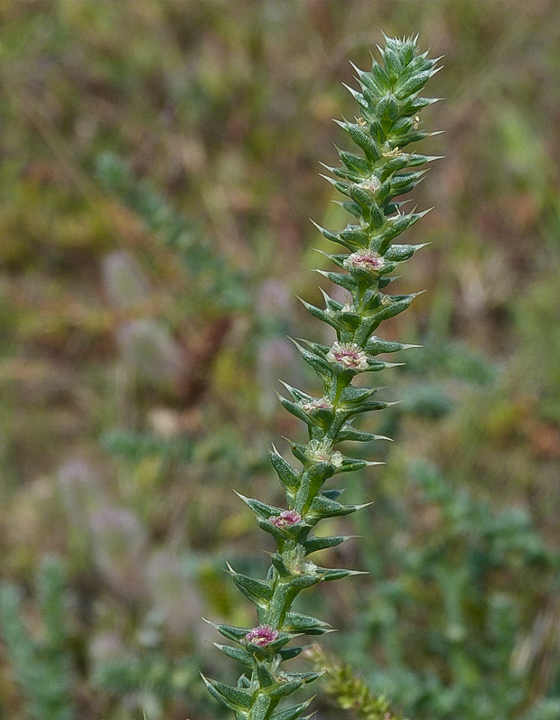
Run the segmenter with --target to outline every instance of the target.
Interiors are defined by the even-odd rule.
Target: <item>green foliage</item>
[[[408,471],[416,486],[409,490],[417,494],[414,513],[400,517],[401,541],[388,547],[376,541],[371,549],[381,564],[360,622],[369,628],[367,645],[372,648],[376,667],[366,673],[366,679],[377,692],[387,693],[419,720],[449,720],[453,718],[503,720],[546,716],[546,707],[555,707],[554,689],[559,677],[555,668],[557,612],[554,603],[560,568],[560,556],[548,549],[525,511],[518,507],[494,511],[487,502],[473,499],[467,491],[451,488],[433,467],[417,461]],[[371,658],[353,650],[353,662],[371,668]],[[547,700],[535,696],[536,685],[552,695]]]
[[[30,720],[71,720],[77,716],[72,695],[74,680],[74,672],[69,643],[69,631],[67,625],[67,613],[68,597],[64,587],[64,575],[62,563],[54,557],[45,559],[38,577],[39,608],[42,626],[37,638],[33,638],[23,619],[21,594],[15,586],[5,583],[0,586],[0,626],[17,678],[27,699],[27,712]]]
[[[560,354],[560,339],[559,294],[557,281],[559,269],[558,256],[556,252],[552,258],[547,258],[547,267],[540,268],[539,277],[535,281],[530,291],[523,299],[519,298],[515,306],[515,311],[518,321],[520,338],[526,350],[526,355],[518,372],[529,375],[531,386],[539,397],[539,414],[544,420],[556,423],[560,422],[560,404],[558,400],[560,387],[560,372],[556,360]]]
[[[296,362],[284,335],[312,337],[314,320],[285,301],[296,291],[309,305],[323,307],[306,274],[319,261],[322,273],[346,275],[314,252],[309,212],[327,229],[342,228],[344,209],[330,202],[332,189],[317,178],[317,158],[330,158],[341,131],[330,119],[357,115],[339,81],[353,85],[348,58],[365,67],[380,25],[393,35],[417,29],[425,44],[446,54],[446,71],[434,78],[434,94],[448,99],[437,115],[446,135],[424,141],[425,153],[448,155],[433,178],[415,189],[415,203],[438,208],[409,232],[407,244],[431,240],[399,282],[428,291],[384,326],[384,335],[424,345],[391,374],[390,395],[377,394],[369,401],[404,400],[358,426],[397,442],[363,444],[360,458],[371,459],[374,446],[388,465],[375,481],[375,504],[363,512],[328,520],[321,527],[333,541],[358,531],[363,540],[324,550],[319,564],[369,569],[375,581],[320,585],[318,592],[299,595],[303,615],[328,618],[344,632],[329,635],[329,644],[361,671],[376,667],[369,683],[411,713],[420,701],[406,701],[394,690],[399,666],[414,676],[398,688],[421,688],[446,705],[452,679],[450,646],[441,638],[445,615],[436,579],[418,579],[400,563],[403,546],[419,555],[444,531],[434,519],[441,511],[407,480],[409,461],[427,457],[457,495],[467,489],[471,503],[487,498],[493,511],[512,506],[529,514],[547,548],[558,548],[560,424],[557,360],[560,136],[557,131],[560,11],[556,2],[461,0],[378,2],[167,0],[51,2],[6,2],[0,4],[0,155],[0,425],[0,575],[26,588],[45,552],[63,553],[79,618],[72,615],[73,691],[84,719],[129,720],[160,714],[161,720],[208,717],[220,711],[199,680],[182,695],[156,696],[171,680],[152,682],[163,665],[169,673],[186,655],[209,676],[227,679],[228,656],[215,652],[199,630],[201,613],[234,627],[250,625],[252,608],[239,601],[236,584],[223,582],[223,556],[244,576],[263,577],[249,513],[231,495],[231,486],[281,509],[285,503],[266,481],[269,440],[294,435],[298,420],[278,407],[272,388],[278,376],[309,389],[312,369]],[[511,563],[490,573],[484,584],[489,597],[514,595],[514,657],[533,666],[529,715],[557,719],[560,684],[546,668],[557,666],[557,616],[551,607],[549,570]],[[96,654],[102,637],[122,664],[146,668],[147,695],[100,687],[86,659]],[[108,151],[155,210],[152,221],[91,172]],[[119,253],[141,270],[124,304],[113,303],[100,282],[100,263]],[[193,569],[186,588],[170,591],[165,580],[139,582],[147,560],[162,551],[179,555]],[[5,645],[0,654],[0,715],[25,720],[29,714]],[[114,527],[91,527],[107,508],[133,510],[144,544],[138,555],[136,534],[118,533],[120,556],[105,556]],[[255,301],[216,308],[209,290],[220,287],[212,257],[225,264]],[[154,654],[136,641],[156,588],[170,624]],[[383,627],[367,618],[381,586],[404,573],[413,596],[405,606],[383,604]],[[192,273],[164,237],[182,224],[195,247]],[[346,495],[330,499],[356,507],[371,498],[367,485],[346,474]],[[87,459],[88,475],[70,484],[59,471],[69,458]],[[213,318],[231,320],[224,343],[215,342]],[[26,594],[23,616],[32,631],[39,614]],[[476,718],[485,691],[462,693]],[[486,648],[489,640],[476,621],[472,635]],[[174,625],[188,607],[187,635]],[[254,279],[263,279],[268,291],[255,290]],[[321,537],[304,544],[318,550]],[[321,251],[334,252],[322,238]]]
[[[164,438],[152,433],[145,433],[114,429],[106,432],[101,439],[103,446],[114,455],[135,464],[146,458],[155,457],[167,459],[176,459],[182,462],[187,462],[192,456],[192,442],[187,438]]]
[[[97,664],[92,673],[92,685],[110,697],[122,702],[127,698],[127,704],[134,706],[136,713],[143,711],[146,720],[161,718],[167,706],[176,698],[194,698],[199,680],[195,658],[185,658],[177,662],[171,660],[158,648],[145,648],[142,652],[138,651],[125,657],[109,659]]]
[[[104,153],[97,158],[97,175],[102,184],[112,197],[120,199],[141,218],[150,232],[155,234],[165,246],[174,251],[175,255],[188,271],[194,283],[190,285],[189,302],[195,305],[198,301],[211,305],[205,310],[238,310],[247,306],[248,299],[242,278],[234,273],[226,259],[217,254],[208,239],[203,238],[201,230],[172,208],[166,199],[161,196],[149,180],[140,181],[135,179],[121,159],[114,154]]]
[[[403,720],[402,716],[395,714],[390,708],[388,701],[382,696],[376,696],[367,685],[363,678],[356,673],[352,667],[335,659],[326,653],[320,645],[314,644],[307,650],[306,655],[316,669],[325,674],[322,680],[322,686],[326,693],[333,698],[340,708],[353,711],[357,716],[369,720]]]
[[[15,679],[21,686],[26,699],[26,716],[33,720],[71,720],[79,715],[75,698],[78,679],[75,666],[77,659],[68,627],[72,616],[69,590],[66,588],[62,562],[54,556],[45,560],[38,577],[38,596],[36,612],[40,615],[41,628],[32,635],[24,622],[24,607],[19,590],[15,585],[4,583],[0,586],[0,629],[8,650],[15,674]],[[189,697],[192,703],[197,697],[198,674],[196,658],[187,656],[174,661],[163,652],[161,630],[149,616],[140,632],[135,652],[112,646],[106,657],[97,658],[92,664],[90,682],[91,688],[109,698],[117,698],[138,712],[143,711],[147,720],[161,718],[165,709],[174,699]]]
[[[325,237],[349,250],[348,254],[327,255],[344,273],[325,273],[329,279],[351,293],[346,305],[324,293],[325,310],[303,302],[312,315],[334,328],[337,338],[330,346],[307,341],[293,342],[305,362],[314,370],[322,383],[322,396],[316,398],[286,384],[291,400],[281,397],[284,408],[307,425],[309,439],[306,445],[291,443],[292,454],[301,464],[300,470],[291,466],[275,450],[271,458],[286,493],[286,509],[242,497],[256,515],[260,527],[272,535],[278,546],[266,579],[259,580],[229,569],[237,588],[256,605],[259,626],[252,628],[227,628],[217,624],[218,631],[241,646],[241,650],[227,646],[218,647],[250,668],[251,676],[241,675],[236,688],[204,679],[212,696],[234,711],[239,720],[267,720],[272,717],[280,700],[318,677],[318,673],[291,673],[279,669],[286,658],[282,648],[297,635],[325,633],[325,623],[300,615],[294,632],[292,605],[303,589],[358,573],[352,570],[323,568],[307,560],[308,553],[343,542],[345,537],[317,538],[313,530],[320,520],[349,515],[364,506],[342,504],[336,499],[341,491],[324,489],[325,482],[338,473],[356,471],[372,463],[342,454],[335,446],[344,441],[368,442],[387,438],[354,428],[353,419],[360,414],[385,408],[389,403],[370,400],[378,389],[351,385],[357,375],[396,366],[376,356],[415,347],[381,339],[373,334],[381,323],[407,309],[416,295],[391,295],[381,291],[391,283],[390,273],[423,246],[393,244],[393,240],[422,217],[425,212],[402,213],[403,203],[396,199],[419,184],[424,171],[411,170],[436,158],[405,152],[401,149],[429,135],[421,129],[417,113],[435,100],[418,96],[428,79],[436,72],[436,63],[417,51],[416,39],[386,39],[382,66],[374,60],[371,74],[356,69],[361,92],[350,89],[360,108],[361,116],[355,123],[339,123],[364,153],[357,155],[339,149],[342,167],[328,168],[337,179],[326,178],[348,199],[342,206],[359,221],[337,232],[321,229]],[[285,711],[295,718],[303,711],[303,705]]]

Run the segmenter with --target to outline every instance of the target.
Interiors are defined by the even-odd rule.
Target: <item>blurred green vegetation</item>
[[[278,376],[293,384],[312,383],[284,336],[316,337],[317,327],[293,299],[296,293],[312,303],[319,299],[316,248],[328,249],[307,218],[330,227],[343,220],[330,188],[318,175],[320,161],[332,163],[343,139],[331,118],[354,114],[354,102],[340,83],[353,84],[350,61],[365,67],[382,31],[390,35],[420,34],[421,45],[445,56],[445,69],[432,80],[431,93],[446,99],[429,110],[426,125],[446,133],[425,142],[422,152],[445,155],[414,195],[421,208],[436,207],[407,237],[433,243],[416,256],[399,284],[405,291],[428,290],[407,313],[388,323],[391,336],[424,345],[385,378],[387,397],[404,399],[374,427],[396,439],[383,458],[389,464],[349,483],[348,500],[376,502],[357,522],[363,540],[329,554],[346,553],[344,564],[370,570],[371,577],[318,592],[314,600],[342,631],[328,643],[414,719],[556,720],[560,712],[558,568],[560,499],[560,114],[560,5],[553,0],[397,0],[135,0],[4,0],[0,2],[0,454],[0,563],[5,645],[0,644],[0,714],[14,720],[67,718],[174,720],[221,715],[196,678],[199,667],[218,678],[234,674],[211,649],[212,635],[199,616],[243,624],[251,617],[222,572],[226,558],[256,572],[266,562],[255,546],[255,525],[230,489],[276,500],[266,455],[271,441],[301,432],[273,398]],[[65,616],[54,639],[49,634],[61,605]],[[356,527],[341,519],[341,533]]]

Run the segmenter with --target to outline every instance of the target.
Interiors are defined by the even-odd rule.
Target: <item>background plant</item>
[[[431,465],[416,462],[405,471],[411,482],[414,513],[407,512],[401,503],[383,496],[374,517],[376,525],[382,525],[389,518],[399,540],[389,545],[370,535],[370,570],[375,577],[371,594],[362,605],[357,624],[363,629],[346,640],[344,656],[356,663],[363,659],[364,643],[371,648],[370,665],[363,673],[362,685],[392,698],[398,697],[414,718],[549,718],[558,712],[558,661],[557,606],[559,556],[548,549],[522,508],[505,508],[494,512],[487,502],[473,499],[466,490],[454,490]],[[328,691],[343,702],[354,682],[349,668],[344,669],[319,652],[313,656],[315,669],[332,667],[333,681],[328,681]],[[548,689],[549,698],[541,698],[543,687]]]
[[[340,83],[352,84],[351,60],[364,68],[381,29],[400,36],[414,28],[437,55],[446,54],[446,71],[433,78],[433,94],[447,99],[437,110],[441,137],[424,141],[427,153],[448,155],[431,179],[415,189],[419,207],[438,207],[409,232],[410,242],[433,241],[407,269],[408,287],[428,289],[404,314],[386,323],[392,335],[424,345],[391,373],[392,396],[404,399],[365,428],[397,440],[377,448],[389,462],[376,483],[377,504],[334,526],[332,534],[362,533],[374,523],[389,560],[382,565],[390,580],[400,571],[393,549],[406,535],[413,549],[431,543],[441,529],[428,524],[409,463],[421,456],[434,465],[451,489],[499,510],[511,505],[528,513],[549,550],[558,549],[558,435],[554,329],[558,324],[558,137],[557,133],[559,12],[554,2],[447,0],[438,3],[310,0],[282,2],[150,0],[128,3],[35,1],[4,3],[0,9],[2,152],[0,195],[0,382],[1,452],[0,575],[21,588],[23,612],[35,630],[37,600],[32,582],[45,550],[64,555],[75,642],[71,647],[81,718],[137,718],[128,692],[108,696],[93,682],[92,669],[103,649],[142,655],[147,650],[137,639],[154,600],[141,593],[133,603],[118,590],[131,575],[122,559],[101,566],[108,528],[125,522],[148,559],[164,550],[179,561],[178,583],[201,593],[205,614],[239,626],[252,620],[221,576],[224,556],[243,573],[261,573],[250,515],[231,500],[231,485],[250,497],[269,487],[271,505],[282,501],[270,488],[266,446],[296,429],[270,392],[277,377],[312,387],[283,336],[313,336],[315,321],[289,303],[295,293],[316,306],[321,301],[307,274],[318,262],[310,213],[325,228],[344,222],[329,187],[317,176],[317,160],[333,158],[332,143],[342,143],[332,117],[354,117],[354,102]],[[97,158],[108,151],[124,159],[135,181],[148,181],[160,199],[195,226],[232,271],[254,279],[256,309],[237,309],[226,339],[211,365],[204,402],[184,413],[175,393],[132,379],[134,371],[115,342],[124,319],[157,319],[175,339],[175,298],[188,295],[183,264],[126,204],[96,181]],[[389,665],[377,628],[355,636],[355,610],[370,593],[368,576],[358,583],[328,583],[314,594],[314,610],[343,631],[329,636],[329,647],[360,668]],[[147,305],[124,317],[107,299],[102,280],[103,259],[114,250],[133,257],[149,288]],[[544,573],[525,584],[525,569],[509,566],[520,612],[514,645],[538,636],[539,616],[550,613]],[[93,536],[102,547],[93,552],[77,503],[68,504],[66,460],[78,457],[87,467],[76,487],[83,502],[111,509]],[[4,645],[0,651],[1,712],[15,718],[29,716]],[[377,551],[364,541],[329,550],[328,564],[373,570]],[[217,710],[201,691],[208,712],[175,697],[158,712],[167,720],[208,716]],[[193,654],[192,641],[163,627],[160,648],[166,659]],[[139,441],[116,462],[101,449],[101,437]],[[203,639],[200,658],[208,676],[225,677],[218,654]],[[424,657],[424,631],[407,630],[407,660]],[[347,489],[347,502],[358,504],[372,497],[358,482]],[[553,680],[547,689],[533,687],[529,704],[559,695]],[[423,626],[444,626],[441,606],[433,602]],[[185,442],[194,453],[188,469],[175,452]],[[444,688],[450,682],[444,652],[437,662]],[[487,588],[504,589],[491,572]],[[212,317],[199,324],[202,340]],[[410,535],[411,520],[422,527]]]
[[[16,587],[5,584],[0,588],[0,626],[20,683],[27,698],[29,716],[34,719],[49,718],[56,720],[70,720],[76,715],[72,698],[73,674],[72,659],[68,649],[70,631],[67,624],[67,597],[64,586],[64,574],[60,563],[54,557],[45,560],[38,579],[38,593],[41,613],[44,624],[39,640],[32,638],[22,618],[21,597]]]

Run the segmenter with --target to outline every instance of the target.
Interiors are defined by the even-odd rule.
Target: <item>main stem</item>
[[[306,445],[291,444],[292,453],[302,466],[298,471],[274,450],[270,457],[286,494],[286,510],[253,499],[243,498],[255,513],[260,527],[274,537],[277,545],[266,580],[256,580],[229,569],[237,586],[256,606],[259,625],[252,629],[216,625],[220,633],[240,647],[217,645],[225,653],[251,669],[250,679],[243,674],[234,688],[215,681],[206,681],[210,693],[236,713],[237,720],[297,720],[307,706],[307,702],[273,713],[281,699],[318,677],[318,673],[297,673],[280,671],[281,663],[300,654],[302,647],[286,647],[290,640],[303,634],[316,635],[327,632],[327,623],[291,611],[299,592],[320,582],[346,577],[355,571],[319,567],[307,558],[311,553],[341,544],[346,537],[317,537],[312,533],[320,519],[344,516],[362,507],[338,503],[340,491],[323,489],[327,480],[339,473],[357,471],[372,463],[342,455],[334,446],[343,441],[369,442],[380,437],[353,427],[352,419],[359,414],[388,407],[389,403],[370,399],[378,389],[352,385],[353,378],[359,373],[379,371],[393,364],[379,360],[376,356],[413,347],[373,336],[381,322],[406,310],[416,295],[390,295],[382,291],[391,283],[390,273],[402,262],[412,257],[422,245],[394,245],[393,240],[424,215],[419,212],[401,213],[403,203],[394,199],[409,192],[419,183],[424,172],[414,169],[436,158],[403,152],[404,147],[428,135],[420,130],[418,111],[435,101],[417,96],[434,72],[436,62],[417,52],[416,39],[386,39],[382,66],[374,61],[371,74],[357,69],[361,92],[351,90],[360,107],[361,117],[340,123],[363,154],[338,151],[342,166],[329,169],[336,179],[328,178],[347,199],[342,205],[358,222],[337,232],[320,229],[327,239],[342,246],[348,253],[327,255],[342,272],[319,272],[349,293],[349,302],[344,305],[325,294],[325,310],[303,303],[310,313],[336,330],[336,340],[329,346],[307,342],[305,346],[295,343],[304,360],[315,370],[323,385],[320,399],[285,385],[293,399],[280,398],[284,408],[307,424],[309,437]]]

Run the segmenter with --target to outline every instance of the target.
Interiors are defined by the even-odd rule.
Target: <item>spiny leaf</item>
[[[308,402],[317,399],[312,396],[296,388],[281,380],[280,382],[286,389],[292,397],[296,402]]]
[[[337,473],[354,472],[362,469],[366,467],[370,467],[378,465],[382,465],[386,463],[380,462],[368,461],[360,459],[354,459],[345,457],[340,465],[337,469]]]
[[[276,698],[280,698],[285,697],[291,694],[297,690],[302,686],[303,682],[301,679],[295,679],[293,680],[284,682],[280,685],[278,685],[272,689],[268,693],[269,697]]]
[[[349,386],[342,391],[340,399],[346,405],[350,404],[354,405],[362,402],[377,392],[382,388],[365,388]]]
[[[395,90],[395,96],[399,99],[403,99],[419,92],[424,86],[432,74],[430,71],[423,71],[407,80]]]
[[[217,643],[214,643],[215,648],[216,647],[229,657],[236,660],[249,667],[254,667],[255,662],[253,656],[249,652],[242,648],[225,645]]]
[[[385,259],[393,261],[400,262],[407,260],[413,256],[420,249],[430,244],[428,243],[420,243],[422,244],[410,245],[393,245],[385,252],[384,257]]]
[[[354,201],[364,208],[371,209],[374,203],[373,199],[367,191],[355,185],[346,188],[345,194],[349,195]],[[351,246],[350,249],[356,249],[360,246]],[[341,240],[336,240],[339,242]]]
[[[310,554],[321,550],[336,547],[346,540],[356,536],[341,536],[319,537],[312,536],[303,543],[307,554]]]
[[[313,617],[299,613],[292,612],[288,612],[283,623],[283,630],[292,633],[303,633],[308,635],[317,634],[322,634],[331,628],[330,624]]]
[[[365,346],[367,352],[374,355],[384,353],[391,353],[403,350],[421,347],[422,346],[383,340],[375,336],[370,337]]]
[[[348,228],[339,232],[339,237],[355,247],[359,248],[363,248],[367,246],[369,242],[369,238],[368,234],[360,230],[353,228]]]
[[[321,577],[321,581],[331,581],[345,578],[346,577],[356,575],[363,575],[369,573],[362,571],[356,571],[344,569],[330,569],[320,568],[319,571],[324,571]]]
[[[349,274],[329,272],[321,270],[317,270],[317,272],[328,279],[335,284],[336,284],[353,293],[357,288],[357,283]]]
[[[278,397],[283,407],[289,412],[293,415],[307,424],[310,425],[314,424],[314,422],[310,415],[305,412],[299,404],[290,401],[278,394]]]
[[[300,480],[299,474],[292,467],[278,452],[273,445],[273,450],[270,454],[270,460],[283,486],[288,490],[294,491],[298,488]]]
[[[358,430],[348,423],[345,423],[339,432],[337,438],[339,441],[352,440],[352,441],[367,442],[377,440],[391,440],[388,437],[374,434],[369,432]]]
[[[216,624],[204,618],[201,619],[205,622],[213,627],[225,637],[230,640],[237,642],[243,641],[250,629],[233,626],[222,624]]]
[[[332,499],[336,499],[342,495],[345,490],[346,489],[326,489],[322,491],[322,495],[327,498]]]
[[[274,677],[266,666],[261,663],[258,663],[256,668],[257,672],[257,676],[261,687],[265,688],[275,686],[276,682]]]
[[[341,150],[337,148],[338,153],[341,160],[346,167],[351,170],[356,170],[361,174],[365,175],[371,172],[371,165],[369,161],[362,157],[346,151]]]
[[[313,699],[313,697],[303,703],[285,709],[273,715],[272,716],[271,720],[297,720],[300,716],[303,711],[307,708]]]
[[[249,506],[257,516],[266,519],[280,514],[284,509],[279,508],[245,496],[234,490],[235,494]]]
[[[367,506],[369,503],[361,505],[345,505],[321,495],[317,495],[313,500],[309,512],[306,517],[306,519],[311,518],[336,517],[344,516],[353,513],[362,508]]]
[[[307,672],[293,673],[286,673],[286,678],[291,679],[296,679],[301,680],[305,685],[309,684],[313,682],[324,674],[323,672],[311,672]]]
[[[258,605],[265,606],[272,597],[272,588],[268,583],[236,572],[228,564],[228,569],[235,583],[246,597]]]
[[[279,653],[284,661],[295,658],[302,653],[305,647],[297,646],[292,647],[286,648],[280,650]]]
[[[251,706],[251,695],[241,689],[229,686],[217,681],[210,680],[201,674],[203,680],[207,688],[214,698],[231,709],[236,710],[248,710]]]
[[[378,161],[382,157],[381,152],[374,139],[366,132],[356,125],[352,124],[346,124],[345,128],[354,142],[361,148],[369,159],[374,162]]]
[[[310,365],[321,377],[330,378],[332,375],[332,371],[328,362],[318,355],[307,350],[295,340],[290,338],[306,363]],[[324,311],[320,311],[312,306],[309,306],[308,308],[313,315],[316,311],[325,315],[330,322],[327,324],[332,324],[333,318]],[[307,307],[307,303],[303,304]]]

